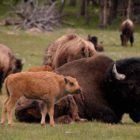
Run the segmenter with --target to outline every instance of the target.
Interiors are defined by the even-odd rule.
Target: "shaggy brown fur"
[[[22,69],[22,67],[23,65],[21,60],[16,58],[11,50],[6,46],[2,44],[0,44],[0,90],[2,86],[2,84],[7,75],[11,74],[12,73],[20,72]]]
[[[43,66],[33,67],[27,70],[27,71],[32,72],[45,71],[53,71],[52,67],[47,65],[45,66]]]
[[[68,62],[85,57],[90,57],[96,53],[96,51],[93,44],[90,42],[86,40],[85,40],[77,35],[64,35],[58,39],[53,43],[51,44],[47,50],[46,50],[43,64],[45,65],[49,65],[53,67],[54,69]]]
[[[8,124],[11,125],[12,123],[12,110],[17,100],[22,96],[24,96],[28,98],[37,99],[44,101],[44,103],[41,107],[41,113],[42,117],[41,120],[41,124],[44,125],[45,123],[45,119],[47,112],[48,112],[50,119],[50,125],[53,126],[54,126],[54,121],[53,117],[54,111],[54,102],[58,100],[68,93],[76,93],[80,92],[80,87],[76,79],[69,76],[65,77],[63,75],[59,75],[55,73],[51,72],[20,72],[22,73],[12,74],[10,75],[6,78],[5,83],[5,89],[7,93],[8,96],[4,103],[2,111],[2,115],[1,124],[4,124],[6,116],[6,112],[7,114],[8,120]]]

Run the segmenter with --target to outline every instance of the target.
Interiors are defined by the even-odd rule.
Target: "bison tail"
[[[4,89],[3,89],[7,96],[11,96],[10,95],[8,88],[7,83],[8,78],[6,78],[4,82]]]

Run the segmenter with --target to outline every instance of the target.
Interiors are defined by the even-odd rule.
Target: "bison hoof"
[[[49,125],[52,127],[55,127],[55,124],[54,123]]]
[[[4,122],[1,122],[0,125],[3,126],[4,126]]]
[[[44,127],[45,125],[45,123],[41,123],[41,126]]]
[[[10,123],[8,123],[8,126],[10,127],[14,126]]]

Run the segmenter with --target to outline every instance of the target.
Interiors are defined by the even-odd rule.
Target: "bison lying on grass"
[[[132,119],[132,120],[136,122],[140,122],[140,58],[134,58],[124,59],[114,62],[109,58],[105,56],[101,55],[97,55],[92,57],[80,59],[66,64],[57,69],[56,71],[61,74],[73,76],[77,79],[79,84],[82,89],[82,95],[73,95],[73,100],[66,98],[57,104],[55,106],[55,120],[64,115],[68,115],[71,119],[73,115],[74,116],[78,115],[82,118],[85,118],[89,120],[96,120],[109,123],[116,123],[120,122],[124,113],[128,113]],[[21,107],[20,100],[16,107],[16,118],[23,121],[27,120],[31,117],[30,121],[36,118],[35,112],[39,112],[40,109],[38,101],[32,101],[28,104],[24,104],[24,99],[21,103],[25,105]],[[35,113],[28,112],[31,108]],[[73,117],[73,121],[75,118]]]
[[[86,40],[82,38],[77,35],[71,34],[73,35],[65,35],[59,38],[46,49],[45,54],[44,60],[43,64],[46,65],[50,65],[54,69],[61,66],[66,63],[74,60],[86,57],[91,57],[94,53],[95,55],[96,51],[93,44],[89,41]]]
[[[6,46],[2,44],[0,44],[0,90],[2,86],[2,84],[4,80],[9,74],[19,72],[23,69],[22,68],[23,65],[21,60],[15,57],[11,50]]]
[[[12,110],[17,100],[22,96],[24,96],[28,98],[39,99],[43,101],[44,103],[41,107],[41,125],[44,125],[45,123],[45,118],[47,113],[49,114],[50,120],[50,125],[53,126],[54,126],[54,121],[53,117],[54,113],[54,103],[65,95],[67,95],[69,93],[73,94],[74,93],[79,93],[80,91],[80,87],[76,79],[69,76],[64,77],[63,75],[59,75],[55,73],[51,72],[21,72],[23,73],[12,74],[7,77],[5,81],[5,89],[7,93],[8,96],[4,103],[3,107],[2,112],[1,124],[4,124],[6,117],[6,112],[7,114],[8,120],[8,124],[11,125],[12,123]]]

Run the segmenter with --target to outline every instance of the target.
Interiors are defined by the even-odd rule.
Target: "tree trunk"
[[[85,18],[86,24],[89,24],[89,17],[88,4],[88,0],[85,0]]]
[[[128,2],[127,13],[127,17],[128,19],[132,17],[132,1],[130,0]]]
[[[86,0],[81,0],[80,13],[81,16],[85,16],[85,12],[86,8],[85,10],[86,7],[85,6]]]
[[[61,4],[61,6],[59,12],[61,16],[65,5],[65,0],[63,0]]]
[[[76,6],[76,2],[78,1],[75,0],[69,0],[69,5],[72,6]]]
[[[100,10],[99,19],[100,19],[99,23],[100,21],[99,26],[99,27],[104,28],[109,24],[109,19],[111,11],[110,13],[111,9],[111,7],[112,3],[111,0],[99,0]]]
[[[117,15],[118,4],[118,0],[112,0],[112,3],[110,9],[109,13],[110,11],[108,19],[108,23],[111,24],[114,19],[116,19]]]

